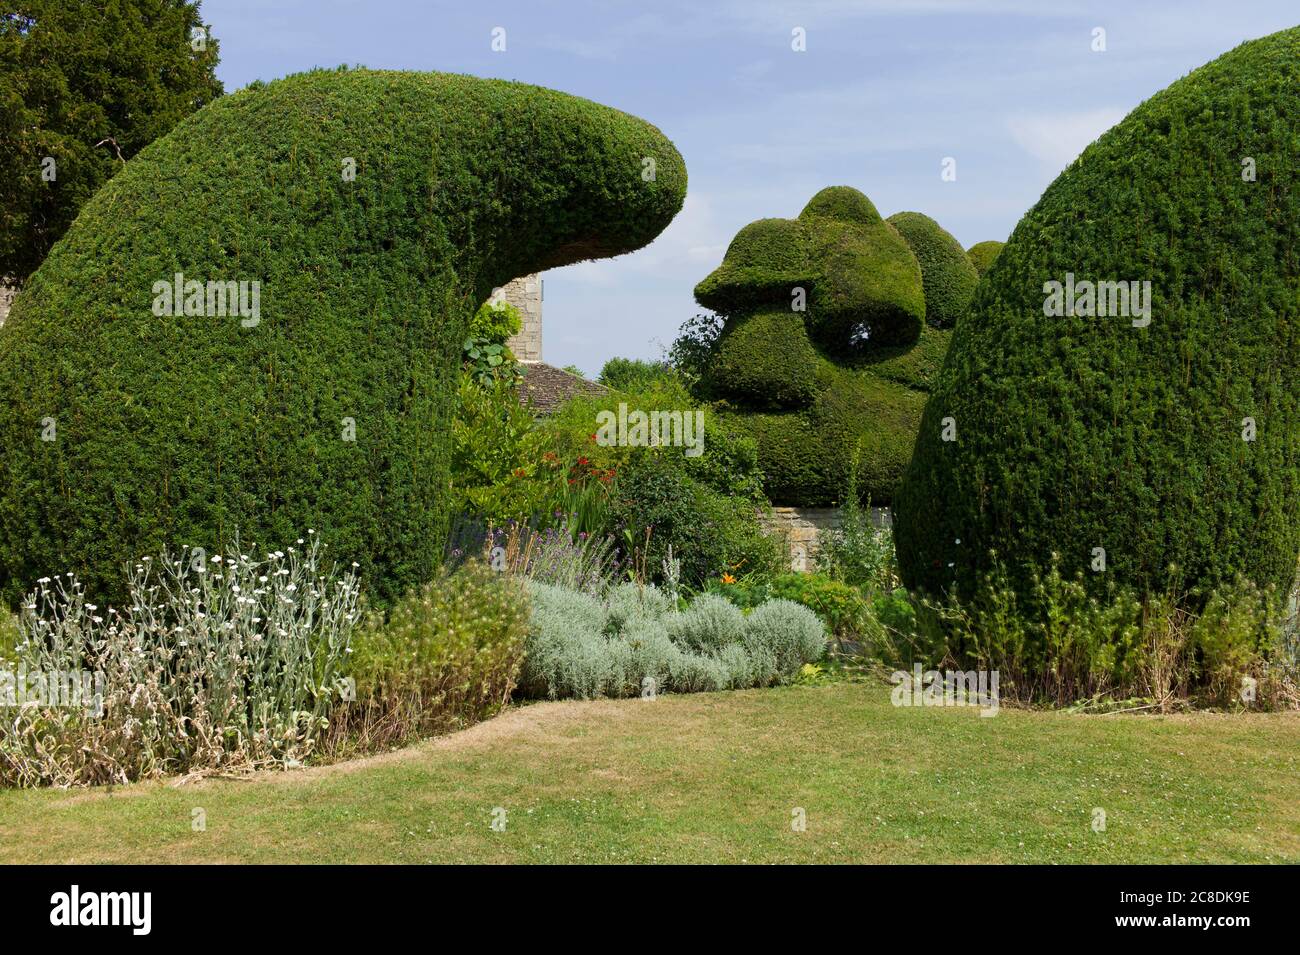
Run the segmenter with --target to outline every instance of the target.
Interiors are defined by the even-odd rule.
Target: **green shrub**
[[[724,598],[740,608],[749,610],[770,599],[780,598],[799,603],[816,613],[831,634],[838,638],[856,638],[872,626],[869,603],[858,588],[820,573],[792,573],[769,577],[752,577],[726,582],[710,582],[708,592]]]
[[[1300,260],[1293,254],[1300,201],[1292,144],[1300,134],[1300,99],[1290,93],[1300,78],[1300,28],[1243,44],[1148,99],[1081,153],[1023,218],[975,295],[969,318],[958,325],[943,373],[932,393],[894,516],[898,558],[905,583],[935,595],[951,587],[967,597],[997,559],[1007,563],[1010,587],[1027,598],[1057,552],[1066,578],[1082,572],[1085,589],[1100,596],[1111,585],[1158,593],[1171,564],[1179,567],[1191,607],[1240,573],[1279,596],[1290,589],[1300,551],[1300,388],[1300,331],[1295,296]],[[1138,313],[1130,317],[1046,316],[1051,281],[1063,283],[1087,281],[1150,281],[1150,325]],[[946,418],[957,440],[943,440]]]
[[[610,589],[606,597],[607,605],[606,630],[621,631],[634,622],[645,620],[658,621],[675,612],[677,608],[676,601],[652,584],[642,584],[631,582],[624,582]]]
[[[759,409],[798,408],[815,400],[819,390],[818,373],[820,361],[805,329],[803,317],[787,308],[774,308],[769,306],[745,313],[728,323],[718,343],[708,372],[710,381],[731,400]]]
[[[515,385],[507,378],[494,378],[485,383],[467,374],[460,377],[457,411],[451,425],[451,499],[454,512],[500,525],[512,520],[525,520],[538,513],[548,511],[563,479],[557,464],[553,466],[546,457],[546,436],[537,431],[532,415],[519,402]]]
[[[899,212],[886,220],[897,229],[916,256],[921,269],[925,300],[927,322],[935,328],[952,328],[963,317],[969,306],[980,275],[959,242],[933,219],[918,212]]]
[[[482,339],[492,344],[505,345],[509,338],[519,334],[522,326],[522,319],[518,310],[507,300],[489,298],[476,311],[469,324],[468,333],[471,337]]]
[[[314,526],[337,551],[355,556],[372,597],[385,601],[433,577],[447,524],[450,429],[461,349],[473,310],[498,286],[518,275],[638,249],[657,236],[681,207],[687,179],[680,156],[655,127],[615,110],[539,87],[456,75],[357,70],[311,72],[243,90],[207,105],[146,148],[92,198],[17,300],[0,336],[0,586],[13,600],[42,574],[73,568],[93,592],[121,598],[120,566],[178,539],[216,551],[238,531],[247,539],[282,540],[297,526]],[[161,318],[152,311],[176,272],[193,282],[260,281],[260,314],[242,316]],[[657,161],[654,180],[641,177],[646,157]]]
[[[352,663],[357,699],[336,714],[335,737],[364,750],[375,749],[466,726],[492,715],[509,701],[521,666],[530,617],[527,593],[518,578],[492,571],[482,561],[472,560],[395,601],[387,613],[373,613],[355,635]]]
[[[1300,700],[1295,674],[1285,669],[1282,630],[1272,595],[1241,579],[1207,595],[1203,613],[1187,611],[1188,600],[1176,578],[1157,592],[1140,597],[1130,589],[1113,586],[1100,596],[1091,594],[1081,575],[1066,578],[1054,562],[1046,573],[1033,578],[1031,593],[1022,596],[1012,584],[1004,567],[996,566],[968,599],[921,603],[933,632],[915,644],[923,647],[919,659],[936,666],[946,659],[999,673],[1001,697],[1031,704],[1113,706],[1137,699],[1145,708],[1175,709],[1194,699],[1234,708],[1295,706]],[[888,662],[909,666],[913,658],[899,656]],[[1255,695],[1243,701],[1242,690],[1250,683]]]
[[[840,521],[838,526],[818,533],[817,568],[832,576],[872,593],[882,590],[891,591],[897,586],[892,528],[876,527],[869,506],[862,507],[857,490],[857,467],[850,469],[849,481],[839,513]],[[860,452],[854,454],[855,461]]]
[[[776,673],[791,679],[804,664],[819,660],[825,653],[827,638],[826,628],[813,611],[790,600],[777,598],[760,604],[745,619],[743,642],[754,659],[770,655],[775,660]]]
[[[1005,243],[994,240],[987,240],[975,244],[967,250],[968,257],[981,278],[989,269],[997,259]]]
[[[789,574],[774,578],[768,592],[773,597],[786,599],[806,607],[816,613],[832,634],[838,637],[855,637],[867,624],[866,619],[870,607],[857,587],[819,574]]]
[[[637,456],[620,475],[610,510],[611,520],[625,528],[630,546],[638,548],[637,565],[656,578],[671,545],[675,558],[681,561],[681,580],[689,587],[699,587],[710,578],[739,569],[766,572],[779,565],[781,544],[759,521],[759,507],[746,499],[729,496],[692,479],[677,449],[647,449]]]
[[[907,591],[900,587],[891,592],[878,594],[871,602],[871,614],[885,630],[898,637],[906,638],[914,634],[917,628],[917,618],[915,608]]]
[[[1264,661],[1281,659],[1280,622],[1274,596],[1240,578],[1233,585],[1214,592],[1191,627],[1189,642],[1199,654],[1198,683],[1207,699],[1222,706],[1240,705],[1246,678],[1258,681],[1264,677]],[[1267,696],[1269,688],[1261,691],[1256,687],[1257,696]]]
[[[668,387],[682,387],[674,369],[663,363],[617,357],[606,361],[598,377],[599,382],[617,391],[628,392],[639,392],[662,384]]]
[[[117,0],[109,5],[94,0],[26,0],[7,4],[0,21],[0,133],[0,275],[21,281],[38,267],[89,198],[143,148],[189,114],[223,94],[222,84],[216,75],[220,42],[205,25],[198,0],[160,3],[155,0]],[[203,49],[193,49],[193,30],[205,26]],[[53,181],[43,179],[47,156],[55,161]]]
[[[705,377],[713,358],[714,347],[725,325],[724,317],[708,313],[694,315],[680,326],[677,336],[668,351],[667,360],[682,381],[694,390],[698,389],[701,379]]]
[[[618,697],[661,692],[696,692],[759,686],[792,680],[804,663],[818,659],[824,650],[826,631],[812,613],[783,600],[761,605],[747,618],[723,597],[702,594],[680,614],[666,609],[662,594],[641,599],[629,588],[615,588],[608,601],[530,581],[533,610],[521,681],[523,690],[533,696],[588,699],[604,696]]]
[[[687,610],[674,616],[668,624],[670,634],[680,646],[696,651],[707,653],[741,642],[744,629],[744,617],[739,608],[724,597],[708,592],[699,595],[692,601]]]

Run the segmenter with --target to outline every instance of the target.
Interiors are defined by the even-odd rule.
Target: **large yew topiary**
[[[950,332],[927,325],[921,265],[903,237],[881,217],[865,194],[848,187],[831,187],[818,192],[796,219],[762,219],[743,228],[733,240],[720,267],[696,286],[697,301],[727,317],[703,382],[723,415],[756,440],[768,495],[777,504],[815,506],[841,502],[855,459],[859,492],[877,504],[889,503],[910,456],[930,380],[941,366]]]
[[[1055,551],[1066,574],[1081,570],[1098,589],[1107,581],[1160,590],[1174,582],[1203,591],[1238,574],[1285,589],[1294,576],[1300,543],[1300,178],[1295,157],[1300,125],[1300,30],[1292,29],[1241,46],[1155,95],[1092,145],[1053,183],[1019,225],[977,291],[970,314],[957,326],[946,364],[927,406],[916,450],[895,508],[898,555],[906,583],[934,592],[953,585],[969,593],[992,562],[1005,562],[1020,593],[1031,594],[1031,573],[1049,566]],[[1090,317],[1082,281],[1150,281],[1150,316]],[[1052,282],[1075,283],[1076,314],[1050,318]]]
[[[429,578],[442,552],[448,495],[448,433],[463,335],[472,311],[498,286],[521,274],[634,250],[654,239],[682,206],[687,177],[680,155],[653,125],[589,101],[532,86],[453,75],[358,70],[308,73],[253,87],[207,106],[143,151],[91,201],[18,298],[0,339],[0,582],[10,599],[42,575],[74,569],[98,592],[119,593],[122,564],[167,546],[192,545],[215,551],[234,538],[281,546],[313,527],[343,560],[355,560],[380,596]],[[177,272],[189,281],[260,281],[260,316],[157,316],[152,307]]]

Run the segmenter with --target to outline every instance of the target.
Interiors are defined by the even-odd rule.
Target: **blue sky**
[[[653,0],[419,2],[415,0],[204,0],[201,11],[221,43],[220,76],[229,91],[315,66],[362,63],[368,67],[447,71],[525,81],[587,97],[648,119],[672,138],[686,160],[690,182],[685,208],[655,243],[634,254],[545,273],[544,358],[555,365],[576,364],[591,375],[611,356],[658,358],[682,322],[698,311],[690,290],[717,265],[736,230],[758,217],[795,216],[811,195],[825,185],[850,184],[869,194],[883,215],[914,209],[935,218],[966,246],[985,239],[1004,239],[1057,173],[1091,141],[1149,95],[1240,42],[1300,23],[1295,0],[1125,0],[1116,3],[1055,0]],[[939,174],[944,157],[956,158],[957,180],[944,182]],[[493,27],[505,27],[506,52],[491,50]],[[806,52],[791,50],[792,29],[806,31]],[[1105,29],[1106,52],[1093,52],[1093,30]]]

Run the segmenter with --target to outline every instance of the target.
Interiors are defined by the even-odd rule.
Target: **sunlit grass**
[[[991,719],[967,709],[912,709],[891,707],[887,687],[857,682],[830,685],[522,707],[458,735],[360,763],[258,777],[256,781],[212,781],[178,787],[150,783],[107,791],[0,792],[0,862],[596,862],[606,861],[739,862],[1300,862],[1300,714],[1144,716],[1088,716],[1004,709]],[[792,810],[805,811],[807,831],[792,831]],[[505,831],[490,828],[496,807],[507,810]],[[1105,831],[1093,830],[1094,809],[1105,810]],[[203,810],[207,831],[194,831],[195,809]]]

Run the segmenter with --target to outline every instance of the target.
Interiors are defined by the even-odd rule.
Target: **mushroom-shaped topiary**
[[[250,88],[203,108],[142,152],[95,196],[20,295],[0,335],[0,580],[10,600],[41,575],[72,569],[97,593],[120,595],[123,564],[166,546],[193,545],[215,553],[233,538],[280,546],[313,527],[343,560],[355,560],[379,597],[429,578],[441,556],[447,517],[448,435],[461,344],[472,311],[497,287],[522,274],[636,249],[651,241],[679,211],[687,184],[684,164],[670,142],[652,125],[613,109],[539,87],[446,74],[357,70],[313,72]]]
[[[909,458],[929,382],[943,361],[949,332],[927,324],[922,269],[907,243],[859,190],[841,186],[819,191],[796,219],[762,219],[743,228],[733,240],[720,267],[696,286],[697,301],[727,317],[704,384],[723,412],[756,439],[769,497],[783,505],[829,505],[841,499],[855,458],[860,493],[878,504],[888,504]]]
[[[909,586],[971,594],[994,563],[1002,563],[1022,600],[1034,599],[1034,577],[1057,561],[1066,576],[1079,572],[1099,595],[1112,583],[1153,591],[1176,587],[1197,603],[1209,589],[1240,574],[1285,595],[1295,574],[1300,535],[1300,257],[1296,254],[1300,177],[1294,154],[1300,130],[1300,28],[1241,45],[1148,99],[1079,155],[1023,218],[978,289],[969,315],[955,329],[951,352],[929,401],[912,461],[894,511],[900,566]]]
[[[970,304],[979,275],[959,242],[930,217],[916,212],[900,212],[889,217],[888,222],[896,228],[916,256],[921,268],[926,308],[926,321],[937,328],[953,328]]]
[[[1006,243],[994,240],[987,240],[975,244],[967,250],[967,254],[973,266],[981,277],[988,271],[998,257]]]

